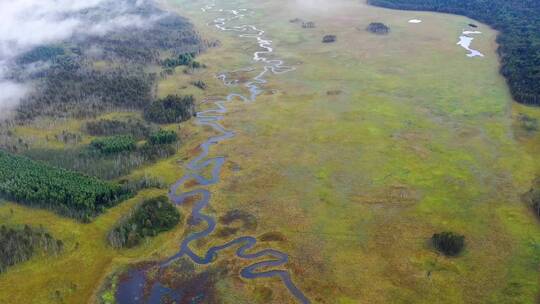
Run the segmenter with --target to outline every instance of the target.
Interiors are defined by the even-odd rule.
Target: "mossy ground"
[[[472,46],[486,54],[486,58],[467,58],[465,50],[456,45],[459,35],[471,20],[453,15],[385,10],[367,6],[357,1],[334,1],[323,9],[307,8],[294,1],[217,1],[218,8],[251,8],[255,13],[241,21],[264,28],[273,41],[278,57],[297,67],[296,71],[271,78],[266,88],[279,90],[274,94],[264,94],[252,105],[234,104],[222,124],[237,131],[237,137],[213,150],[214,155],[226,155],[240,170],[225,169],[220,184],[214,188],[213,212],[217,215],[232,208],[247,210],[258,216],[258,234],[270,231],[282,232],[288,241],[271,245],[290,254],[294,278],[310,298],[320,303],[533,303],[538,297],[538,269],[540,258],[540,225],[519,197],[529,189],[539,167],[537,133],[522,140],[517,136],[516,113],[523,112],[537,118],[540,110],[513,104],[503,78],[499,74],[494,31],[483,24]],[[432,233],[451,229],[466,236],[467,250],[460,258],[446,258],[438,255],[427,243]],[[362,29],[371,22],[383,22],[392,28],[392,34],[382,37],[371,35]],[[247,58],[254,49],[252,41],[240,39],[223,45],[223,52],[245,50]],[[194,20],[210,20],[214,14],[205,16],[197,11],[204,4],[178,1]],[[288,21],[295,18],[314,21],[318,27],[308,30]],[[321,38],[328,33],[338,35],[336,44],[321,44]],[[408,24],[408,19],[421,18],[422,24]],[[255,281],[248,284],[266,284]]]
[[[255,13],[242,20],[264,28],[275,45],[276,56],[297,67],[295,72],[270,77],[265,89],[278,91],[261,95],[255,104],[232,103],[222,125],[237,132],[237,136],[212,149],[212,154],[229,157],[208,212],[217,217],[232,209],[240,209],[257,216],[257,229],[246,233],[255,236],[274,231],[283,234],[284,241],[260,243],[259,248],[270,247],[290,253],[289,269],[296,283],[314,303],[534,303],[539,293],[540,225],[520,199],[540,169],[540,133],[523,133],[517,118],[521,112],[540,120],[540,110],[512,103],[504,79],[499,76],[495,42],[496,32],[483,25],[472,45],[487,57],[467,59],[465,50],[456,45],[460,32],[472,21],[463,17],[433,13],[395,11],[371,7],[354,0],[334,0],[324,9],[298,5],[303,1],[217,1],[219,8],[250,8]],[[14,267],[0,277],[0,303],[55,303],[57,289],[66,303],[93,302],[104,278],[118,268],[144,259],[159,259],[174,253],[185,232],[183,226],[155,238],[136,249],[116,251],[106,245],[105,234],[126,211],[143,197],[165,192],[151,189],[105,213],[90,224],[80,224],[46,212],[8,203],[0,204],[0,219],[7,224],[31,223],[43,226],[66,243],[66,252],[61,256],[34,260]],[[210,67],[190,76],[179,71],[158,84],[159,95],[188,92],[202,96],[223,96],[230,92],[213,77],[215,73],[249,66],[254,45],[252,40],[238,38],[205,25],[218,14],[202,14],[203,1],[167,0],[168,7],[192,19],[205,37],[217,38],[223,43],[197,59]],[[183,174],[182,163],[193,157],[197,146],[211,131],[188,122],[181,126],[184,143],[177,156],[134,171],[131,175],[151,175],[171,183]],[[274,280],[235,280],[222,286],[229,296],[222,303],[240,303],[236,294],[249,295],[250,303],[294,303],[281,284]],[[438,255],[427,242],[433,233],[450,229],[466,236],[466,251],[458,258],[448,258]],[[374,36],[363,30],[370,22],[383,22],[393,30],[389,36]],[[213,236],[196,245],[202,250],[227,240]],[[288,21],[297,17],[317,23],[313,30]],[[209,86],[206,92],[189,85],[189,81],[203,79]],[[230,249],[218,258],[242,265]],[[337,34],[336,44],[321,44],[321,40],[325,34]],[[408,24],[413,17],[424,20],[422,24]]]

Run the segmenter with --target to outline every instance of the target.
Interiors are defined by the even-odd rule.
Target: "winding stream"
[[[244,102],[253,102],[264,90],[260,87],[268,81],[264,78],[269,74],[283,74],[294,70],[296,68],[285,65],[284,60],[270,59],[269,55],[273,53],[272,41],[264,38],[265,32],[252,25],[245,25],[226,27],[229,22],[244,18],[245,9],[231,10],[215,9],[215,5],[208,5],[200,9],[204,12],[226,13],[233,16],[226,18],[217,18],[210,24],[222,31],[238,32],[240,37],[254,39],[262,50],[254,52],[253,61],[263,64],[262,71],[249,82],[244,85],[249,91],[249,96],[233,93],[229,94],[222,100],[214,101],[215,108],[197,113],[196,124],[210,127],[219,134],[208,139],[200,145],[201,151],[199,155],[187,164],[186,168],[188,173],[171,186],[169,193],[170,200],[178,205],[182,205],[189,198],[195,198],[195,204],[191,211],[192,225],[204,223],[208,226],[204,230],[192,233],[185,238],[181,243],[179,252],[162,263],[161,268],[165,267],[180,257],[187,257],[197,264],[205,265],[213,262],[217,257],[219,252],[228,248],[237,247],[235,254],[239,258],[249,260],[265,258],[266,259],[241,269],[240,276],[246,279],[268,278],[275,277],[280,279],[291,294],[300,303],[307,304],[311,302],[294,283],[288,271],[282,270],[261,271],[269,267],[280,267],[285,265],[290,258],[286,253],[273,249],[266,249],[256,252],[250,252],[257,244],[256,238],[252,236],[242,236],[222,245],[210,247],[205,254],[200,256],[190,248],[190,244],[195,241],[207,237],[216,229],[216,219],[203,213],[204,209],[209,206],[212,194],[208,189],[199,189],[176,194],[188,180],[196,180],[202,187],[217,184],[220,180],[220,174],[226,158],[222,156],[208,158],[211,147],[235,136],[234,132],[224,128],[219,122],[227,111],[226,103],[238,99]],[[145,297],[143,290],[145,279],[143,270],[130,270],[129,279],[119,283],[116,298],[119,303],[159,303],[162,296],[169,295],[176,299],[181,296],[178,292],[167,288],[158,283],[151,288],[150,294]],[[237,81],[228,81],[225,73],[216,76],[227,86],[237,85]],[[211,178],[205,178],[202,172],[211,167]],[[254,71],[253,67],[241,71]],[[208,98],[205,102],[211,102]]]

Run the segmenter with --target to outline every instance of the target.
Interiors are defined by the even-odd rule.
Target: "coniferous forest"
[[[129,195],[121,186],[74,172],[50,166],[41,162],[32,160],[28,158],[11,154],[0,150],[0,195],[28,205],[49,208],[61,214],[86,221],[118,202]]]
[[[501,59],[501,74],[506,78],[515,101],[526,104],[540,105],[540,0],[493,0],[489,1],[479,0],[368,0],[369,4],[393,9],[410,10],[422,10],[463,15],[487,24],[501,32],[497,40],[499,47],[498,52]]]

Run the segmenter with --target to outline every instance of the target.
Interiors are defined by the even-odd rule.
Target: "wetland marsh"
[[[188,18],[203,38],[220,42],[196,57],[208,67],[189,73],[176,72],[159,79],[155,88],[160,98],[173,94],[193,94],[197,101],[197,117],[182,124],[178,132],[182,142],[175,155],[134,169],[127,177],[155,176],[171,188],[147,189],[98,216],[94,222],[83,224],[52,213],[7,202],[0,203],[0,221],[16,226],[30,221],[42,226],[64,241],[64,254],[19,263],[0,276],[0,303],[174,303],[403,303],[535,303],[539,297],[540,223],[522,199],[540,170],[540,133],[521,122],[540,119],[540,109],[514,103],[500,73],[495,30],[466,17],[436,13],[392,10],[369,6],[362,1],[258,0],[160,0],[160,7]],[[114,249],[107,245],[106,234],[139,200],[166,193],[186,219],[182,224],[131,249]],[[457,257],[446,257],[428,243],[433,234],[450,230],[465,236],[465,248]],[[85,121],[65,119],[45,128],[38,124],[14,130],[41,139],[64,128],[80,131]],[[371,22],[381,22],[391,28],[387,35],[374,35],[364,30]],[[99,117],[141,116],[131,112],[113,112]],[[196,78],[208,86],[203,90],[186,86]],[[328,44],[320,42],[325,35],[336,35],[336,42]],[[289,20],[308,20],[317,26],[305,27]],[[177,130],[177,123],[164,126],[165,130]],[[479,27],[469,32],[471,22]]]

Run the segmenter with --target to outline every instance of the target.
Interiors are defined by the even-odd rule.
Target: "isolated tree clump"
[[[433,235],[431,239],[433,245],[436,249],[442,253],[447,256],[456,256],[463,250],[465,243],[465,236],[461,235],[451,232],[440,232],[442,233],[437,233]]]
[[[195,115],[195,99],[192,95],[186,96],[170,95],[164,98],[154,101],[145,109],[144,118],[149,121],[162,124],[177,123],[185,121]]]
[[[323,38],[322,42],[325,43],[332,43],[336,41],[337,39],[338,38],[334,35],[325,35]]]
[[[366,29],[368,31],[375,34],[381,35],[385,35],[389,33],[390,32],[390,28],[384,24],[379,22],[372,22],[374,23],[370,23]]]
[[[200,80],[195,81],[190,83],[196,87],[200,88],[201,90],[205,90],[207,89],[207,85],[204,81]]]
[[[166,196],[160,196],[155,198],[149,199],[144,201],[134,209],[128,217],[123,218],[109,234],[108,239],[110,245],[116,248],[133,247],[139,244],[146,237],[152,237],[157,235],[158,233],[170,230],[176,226],[181,221],[181,216],[176,207],[170,202]]]

